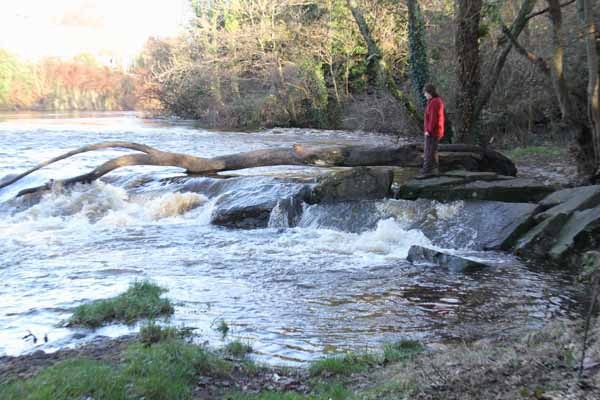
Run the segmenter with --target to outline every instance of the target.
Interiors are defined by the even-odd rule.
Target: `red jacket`
[[[434,136],[440,139],[444,136],[444,105],[442,99],[439,97],[435,97],[430,99],[427,103],[425,112],[424,123],[424,131],[429,133]]]

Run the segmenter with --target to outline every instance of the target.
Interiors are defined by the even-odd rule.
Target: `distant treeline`
[[[510,42],[503,32],[503,25],[526,23],[519,40],[531,53],[547,59],[549,66],[555,46],[551,37],[552,24],[545,13],[533,15],[547,7],[546,3],[520,0],[479,2],[480,12],[477,19],[466,17],[475,27],[466,27],[478,37],[467,39],[467,45],[479,47],[473,50],[463,45],[458,51],[455,34],[462,26],[454,0],[400,1],[378,0],[330,0],[308,1],[274,0],[214,0],[209,2],[190,0],[196,14],[185,34],[174,40],[150,40],[138,62],[142,79],[142,103],[144,108],[201,120],[207,126],[247,129],[274,126],[338,128],[420,133],[418,117],[423,111],[422,84],[426,79],[435,83],[446,103],[449,120],[461,122],[465,109],[465,101],[478,102],[474,97],[490,88],[491,95],[478,105],[476,112],[474,129],[498,140],[507,137],[521,142],[536,138],[529,133],[560,132],[561,111],[552,93],[550,79],[539,71],[538,66],[516,50],[510,51]],[[574,93],[585,93],[586,84],[585,45],[579,36],[581,30],[562,28],[565,58],[563,73],[570,79]],[[579,26],[575,4],[562,7],[563,26]],[[378,63],[383,71],[383,85],[374,78]],[[470,64],[458,65],[467,57],[476,57]],[[468,6],[476,0],[460,0]],[[467,72],[459,78],[456,73],[462,69]]]
[[[107,67],[100,64],[91,55],[83,54],[70,60],[49,58],[33,63],[22,60],[5,50],[0,49],[0,110],[38,110],[43,111],[56,110],[131,110],[136,106],[135,78],[124,71]]]
[[[198,119],[208,126],[246,129],[275,126],[358,128],[393,131],[401,128],[406,121],[403,108],[385,91],[377,92],[369,83],[369,50],[345,0],[302,1],[278,0],[239,1],[216,0],[211,2],[191,1],[196,16],[191,22],[186,34],[174,40],[150,40],[139,60],[139,71],[143,76],[143,107],[181,116]],[[377,38],[385,62],[399,80],[405,80],[407,57],[407,16],[397,12],[398,5],[391,1],[381,1],[369,9],[368,17],[373,36]]]

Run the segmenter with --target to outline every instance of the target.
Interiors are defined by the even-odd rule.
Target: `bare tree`
[[[479,32],[481,16],[482,0],[457,0],[455,4],[456,31],[455,44],[458,61],[457,79],[458,83],[457,103],[456,107],[458,116],[456,123],[455,141],[463,143],[475,143],[479,141],[474,131],[477,118],[476,107],[480,86]]]
[[[357,5],[355,0],[347,0],[347,3],[357,24],[368,49],[368,53],[367,57],[369,81],[370,86],[375,88],[380,91],[387,88],[389,92],[407,111],[416,121],[422,121],[421,115],[419,115],[415,106],[408,96],[398,86],[389,67],[385,63],[383,59],[383,53],[372,36],[368,25],[365,19],[362,11]]]
[[[506,40],[500,40],[493,56],[493,62],[485,78],[485,82],[481,82],[480,71],[479,40],[482,0],[456,0],[455,6],[456,34],[455,43],[459,66],[457,73],[458,87],[457,100],[457,109],[455,142],[475,143],[480,141],[484,146],[486,142],[476,130],[476,125],[495,88],[513,45],[512,41]],[[512,37],[517,38],[527,25],[529,15],[538,0],[524,0],[515,19],[508,30]]]
[[[588,117],[590,125],[590,139],[593,149],[594,159],[592,163],[590,172],[593,181],[600,181],[600,80],[598,62],[597,36],[598,32],[595,21],[592,4],[592,0],[581,0],[583,4],[586,50],[588,69],[588,85],[587,89],[588,101]]]
[[[356,22],[360,32],[367,46],[367,66],[369,81],[369,86],[378,90],[384,90],[386,83],[386,68],[383,59],[383,55],[381,50],[372,36],[370,29],[365,19],[362,11],[358,6],[355,0],[347,0],[348,7],[349,7]]]
[[[546,0],[548,4],[549,15],[552,23],[552,34],[553,54],[551,66],[552,80],[553,87],[560,107],[562,119],[569,120],[571,115],[570,108],[569,94],[565,76],[565,69],[564,56],[565,50],[563,41],[562,24],[562,14],[561,5],[559,0]]]
[[[528,20],[535,16],[548,13],[552,26],[552,59],[549,61],[538,55],[526,49],[517,41],[508,28],[503,28],[504,34],[511,42],[519,53],[533,63],[543,75],[550,79],[555,97],[561,112],[561,118],[566,127],[576,132],[575,145],[575,156],[581,177],[592,182],[598,181],[600,173],[600,136],[599,132],[600,122],[600,116],[598,92],[598,56],[595,41],[597,30],[594,21],[592,8],[587,8],[583,0],[581,5],[584,12],[584,28],[582,35],[586,44],[586,50],[588,69],[587,108],[587,118],[574,112],[576,108],[575,104],[581,102],[580,98],[569,85],[564,72],[565,66],[565,55],[564,32],[562,28],[562,8],[573,3],[570,1],[562,4],[557,0],[547,0],[548,7],[527,17]]]

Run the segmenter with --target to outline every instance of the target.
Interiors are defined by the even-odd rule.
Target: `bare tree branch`
[[[533,18],[546,13],[550,11],[551,7],[547,7],[547,8],[541,10],[537,12],[531,14],[526,17],[526,19],[527,21]],[[578,0],[570,0],[566,2],[561,4],[560,3],[560,8],[561,8],[565,7],[571,4],[576,2]]]

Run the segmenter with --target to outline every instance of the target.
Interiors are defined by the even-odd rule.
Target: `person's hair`
[[[428,93],[433,97],[439,97],[439,96],[434,85],[431,83],[427,83],[424,87],[424,91]]]

